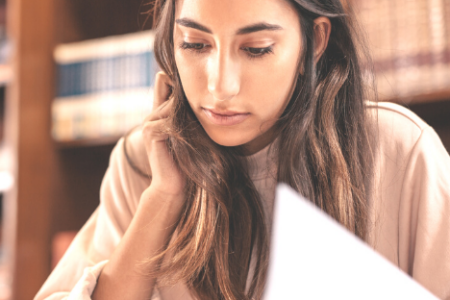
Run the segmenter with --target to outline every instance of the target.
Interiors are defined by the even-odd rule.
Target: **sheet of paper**
[[[301,197],[286,185],[279,185],[277,189],[269,274],[264,300],[295,299],[344,299],[348,300],[375,299],[410,299],[432,300],[437,298],[339,224],[306,200]]]

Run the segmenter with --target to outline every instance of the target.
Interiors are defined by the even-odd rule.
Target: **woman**
[[[277,182],[286,182],[442,299],[450,296],[450,205],[449,186],[450,159],[434,131],[409,111],[392,104],[375,104],[363,101],[369,96],[364,92],[353,21],[337,0],[176,0],[163,0],[155,2],[155,12],[159,17],[155,49],[162,71],[156,78],[153,111],[141,128],[119,142],[114,151],[102,186],[100,206],[80,232],[65,256],[35,298],[42,299],[163,299],[261,299],[268,262],[268,245],[275,186]]]

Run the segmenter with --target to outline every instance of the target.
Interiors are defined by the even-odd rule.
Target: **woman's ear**
[[[322,55],[325,51],[327,47],[330,35],[331,29],[331,23],[329,19],[329,18],[321,16],[321,17],[316,18],[314,21],[314,31],[315,45],[314,58],[314,62],[317,63]]]

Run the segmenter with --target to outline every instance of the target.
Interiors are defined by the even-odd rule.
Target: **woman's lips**
[[[235,125],[241,123],[247,119],[250,115],[250,113],[242,113],[230,111],[219,111],[212,109],[202,108],[202,110],[207,117],[213,124],[217,125],[226,126],[230,126]]]

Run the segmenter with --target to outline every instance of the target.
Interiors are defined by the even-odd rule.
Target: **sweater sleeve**
[[[400,202],[399,221],[399,252],[407,254],[400,258],[399,263],[407,268],[407,272],[416,280],[440,298],[450,300],[450,157],[436,133],[431,127],[426,127],[417,141],[410,155],[405,172]]]
[[[103,180],[100,192],[100,203],[98,207],[77,235],[63,257],[34,298],[36,300],[57,300],[61,299],[74,300],[88,300],[95,287],[97,279],[108,259],[121,239],[129,225],[136,210],[139,199],[143,191],[149,185],[149,180],[138,174],[130,167],[124,155],[123,146],[125,140],[121,139],[113,150],[110,159],[110,163]]]

